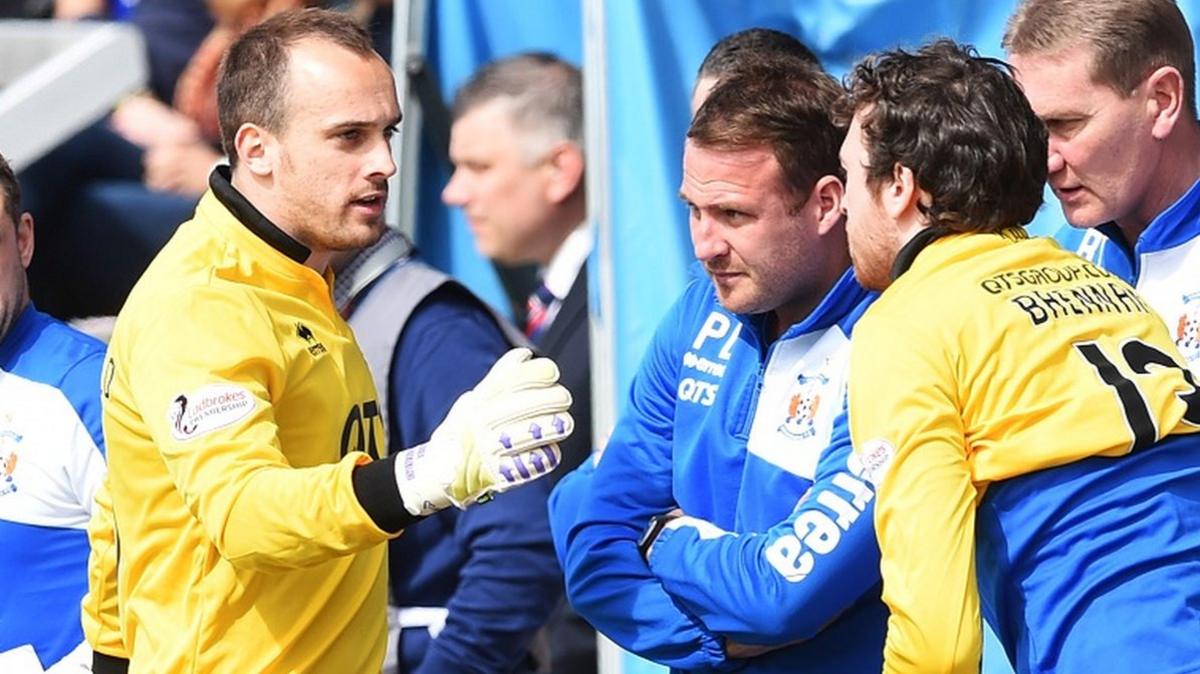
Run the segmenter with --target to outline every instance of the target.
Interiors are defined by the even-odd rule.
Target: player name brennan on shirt
[[[1041,325],[1051,318],[1055,319],[1079,315],[1087,315],[1095,313],[1130,313],[1135,312],[1152,313],[1152,309],[1130,288],[1122,283],[1108,282],[1085,284],[1077,287],[1036,290],[1009,298],[1011,302],[1025,312],[1035,326]]]
[[[1010,302],[1024,312],[1036,327],[1052,319],[1101,313],[1152,313],[1151,309],[1131,288],[1109,272],[1090,263],[1082,262],[1057,265],[1040,265],[1006,271],[986,278],[979,282],[979,287],[991,295],[1004,295],[1013,290],[1027,286],[1057,286],[1043,289],[1032,289],[1008,298]]]

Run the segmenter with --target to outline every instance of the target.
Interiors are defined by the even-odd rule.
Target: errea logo
[[[307,349],[312,356],[316,357],[326,352],[326,348],[321,342],[317,340],[310,328],[301,322],[295,323],[296,331],[296,335],[308,343]]]
[[[878,439],[867,443],[848,458],[846,470],[836,473],[828,486],[815,492],[815,503],[822,508],[803,507],[814,492],[806,493],[797,506],[798,513],[792,523],[792,530],[778,536],[764,551],[765,560],[788,582],[799,582],[808,577],[824,557],[835,550],[850,527],[862,516],[875,497],[875,490],[895,455],[894,447],[886,440]]]

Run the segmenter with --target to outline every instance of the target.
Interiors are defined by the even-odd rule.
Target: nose
[[[1061,171],[1065,168],[1065,162],[1058,142],[1051,138],[1048,147],[1047,168],[1050,175],[1054,174]]]
[[[449,206],[460,207],[465,206],[466,200],[466,192],[464,184],[465,180],[461,170],[455,169],[441,194],[442,202]]]
[[[729,245],[711,220],[701,215],[692,217],[690,227],[695,257],[703,263],[726,255],[729,251]]]
[[[371,152],[369,163],[369,171],[372,176],[381,176],[385,179],[389,178],[397,172],[397,166],[392,153],[391,145],[386,140],[375,145]]]

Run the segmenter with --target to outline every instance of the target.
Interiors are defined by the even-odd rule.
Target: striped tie
[[[529,297],[527,303],[527,319],[525,329],[525,335],[533,341],[540,336],[548,324],[548,320],[552,306],[556,299],[555,295],[542,283]]]

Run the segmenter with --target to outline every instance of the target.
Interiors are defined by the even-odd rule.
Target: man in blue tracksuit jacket
[[[0,576],[4,578],[0,592],[0,672],[81,671],[91,660],[91,651],[84,639],[79,605],[87,590],[88,539],[86,529],[93,508],[94,494],[106,475],[105,447],[101,431],[100,391],[104,344],[37,310],[30,302],[26,272],[34,250],[33,218],[20,210],[20,188],[7,162],[0,155]]]
[[[1161,314],[1192,371],[1200,376],[1200,214],[1200,126],[1196,109],[1193,41],[1186,20],[1176,3],[1159,0],[1120,0],[1114,3],[1059,3],[1054,0],[1024,0],[1010,20],[1003,42],[1026,96],[1049,130],[1048,179],[1071,226],[1055,235],[1062,245],[1128,281]]]
[[[659,327],[601,460],[567,477],[551,497],[551,521],[572,604],[591,623],[625,649],[681,671],[744,669],[757,672],[851,672],[880,670],[886,611],[879,599],[879,560],[872,524],[873,491],[853,462],[843,413],[849,337],[854,324],[871,299],[849,271],[841,213],[838,149],[843,135],[827,118],[841,90],[813,65],[781,61],[744,68],[721,79],[692,122],[685,150],[682,196],[688,206],[694,250],[711,278],[691,284]]]

